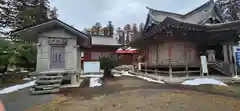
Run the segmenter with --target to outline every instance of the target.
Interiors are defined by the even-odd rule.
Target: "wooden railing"
[[[230,76],[232,75],[231,66],[232,66],[231,63],[226,63],[220,60],[214,60],[216,61],[212,61],[208,63],[215,69],[221,72],[222,73],[227,75]]]
[[[200,62],[198,61],[189,61],[188,63],[185,61],[173,61],[172,59],[171,64],[174,65],[187,65],[185,64],[192,65],[196,65]],[[148,61],[147,64],[152,65],[169,65],[169,60],[167,59],[165,60],[158,61],[156,60]]]
[[[224,66],[224,62],[220,60],[217,60],[209,62],[219,67],[223,68]]]

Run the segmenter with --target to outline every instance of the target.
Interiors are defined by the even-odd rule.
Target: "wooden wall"
[[[183,65],[187,63],[187,62],[190,64],[199,64],[199,55],[195,44],[187,42],[167,42],[165,43],[153,45],[148,47],[148,59],[147,61],[149,65],[156,65],[158,64],[165,65],[169,64],[168,60],[171,59],[173,65]]]
[[[115,53],[117,49],[111,47],[107,48],[109,47],[91,47],[93,48],[85,49],[84,50],[84,60],[98,60],[98,57],[103,56],[109,55],[110,54],[114,54]]]

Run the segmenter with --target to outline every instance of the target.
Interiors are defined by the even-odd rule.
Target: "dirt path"
[[[240,99],[233,98],[231,97],[199,92],[188,90],[182,87],[178,86],[174,86],[152,83],[142,80],[134,78],[128,77],[121,77],[105,82],[104,86],[96,88],[79,88],[69,89],[61,92],[58,96],[59,98],[46,105],[37,106],[28,110],[29,111],[55,111],[53,110],[62,111],[133,111],[137,110],[144,111],[238,111],[240,107]]]

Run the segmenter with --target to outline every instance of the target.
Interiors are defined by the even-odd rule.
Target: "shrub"
[[[112,79],[113,75],[111,73],[111,69],[113,69],[116,65],[116,59],[115,59],[112,57],[104,57],[106,56],[102,57],[99,58],[101,70],[102,68],[104,71],[104,78],[108,78],[111,77]]]

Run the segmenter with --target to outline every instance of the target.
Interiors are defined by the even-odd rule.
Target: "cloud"
[[[138,23],[136,24],[144,23],[145,21],[148,10],[146,8],[147,6],[155,9],[167,11],[184,14],[190,11],[208,1],[209,0],[50,0],[51,6],[55,6],[59,9],[58,14],[59,12],[59,19],[69,24],[74,26],[78,29],[81,30],[84,28],[88,28],[95,24],[96,22],[100,22],[102,25],[106,25],[108,21],[112,21],[116,28],[117,27],[119,26],[122,27],[126,24],[130,23]]]

